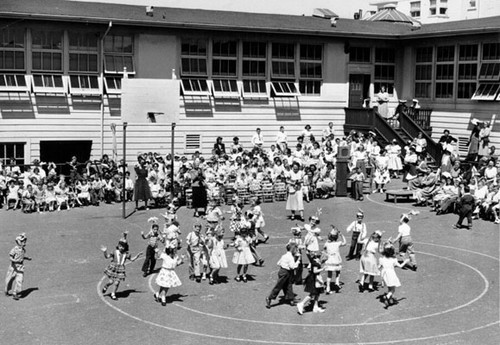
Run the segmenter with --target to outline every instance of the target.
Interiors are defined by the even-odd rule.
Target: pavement
[[[27,261],[22,297],[18,302],[8,297],[0,297],[0,343],[43,344],[194,344],[498,344],[500,339],[499,294],[499,225],[476,220],[472,231],[451,229],[458,216],[451,214],[437,216],[426,208],[416,208],[421,212],[410,221],[418,263],[418,271],[396,269],[402,286],[396,290],[397,304],[385,309],[380,297],[387,290],[378,284],[375,291],[359,293],[356,282],[359,277],[359,261],[343,261],[340,293],[320,296],[320,303],[327,310],[323,313],[306,312],[300,316],[295,307],[274,300],[271,309],[266,309],[265,299],[276,282],[278,269],[276,262],[285,251],[285,245],[291,236],[290,229],[297,222],[288,220],[284,202],[262,203],[269,241],[257,247],[266,261],[263,267],[250,266],[248,283],[235,282],[236,268],[231,262],[233,248],[226,250],[229,267],[221,271],[224,283],[210,286],[207,280],[197,283],[188,279],[188,266],[184,264],[176,269],[183,285],[169,290],[167,307],[157,303],[153,299],[156,273],[144,278],[141,271],[142,259],[127,266],[127,280],[119,287],[118,300],[114,301],[100,292],[104,269],[108,263],[100,250],[101,244],[114,249],[123,231],[128,229],[131,255],[145,250],[146,244],[139,232],[148,230],[147,218],[161,215],[165,210],[145,210],[134,212],[132,202],[127,205],[127,219],[122,219],[121,204],[81,208],[66,211],[37,214],[0,210],[0,266],[8,267],[8,254],[18,233],[27,232],[27,253],[34,261]],[[320,227],[324,239],[332,223],[346,235],[345,229],[359,209],[363,209],[369,233],[380,229],[386,238],[396,236],[400,214],[414,208],[411,202],[385,202],[385,194],[366,194],[365,201],[355,201],[349,198],[318,199],[305,204],[305,218],[313,215],[320,207],[322,211]],[[183,207],[178,211],[183,239],[195,221],[192,210]],[[298,298],[306,296],[301,285],[293,287]],[[344,258],[351,240],[347,235],[348,245],[340,250]],[[388,189],[400,188],[395,182]],[[228,243],[231,235],[227,230],[226,239]]]

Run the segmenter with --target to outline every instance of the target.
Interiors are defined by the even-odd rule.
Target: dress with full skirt
[[[178,264],[179,260],[177,256],[173,258],[165,253],[162,253],[159,258],[163,260],[162,267],[156,279],[156,284],[160,286],[160,287],[169,288],[181,286],[182,284],[179,278],[174,270]]]
[[[398,278],[394,269],[397,263],[397,259],[393,258],[381,257],[379,261],[379,263],[381,267],[381,276],[384,282],[387,287],[397,287],[401,286],[401,284]]]
[[[244,265],[251,264],[255,262],[254,256],[252,254],[249,244],[250,239],[248,238],[244,238],[238,237],[235,242],[235,246],[236,250],[233,256],[232,262],[237,265]]]

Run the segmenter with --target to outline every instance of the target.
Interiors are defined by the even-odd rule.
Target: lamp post
[[[125,177],[126,179],[126,165],[127,167],[126,160],[126,129],[128,124],[127,122],[123,122],[123,161],[122,172],[123,176],[122,193],[122,216],[125,220],[126,216],[126,185],[125,187],[126,182]]]
[[[174,143],[175,131],[176,123],[172,123],[171,126],[171,169],[170,173],[171,187],[171,201],[173,201],[174,197],[174,149]]]
[[[101,93],[101,106],[100,133],[101,139],[100,152],[101,158],[104,153],[104,84],[105,86],[104,77],[104,39],[108,34],[112,27],[112,21],[109,21],[108,26],[104,34],[100,39],[100,69]]]

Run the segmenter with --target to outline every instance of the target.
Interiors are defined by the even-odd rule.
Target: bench
[[[389,201],[389,198],[392,197],[396,205],[398,198],[405,198],[408,200],[413,197],[413,191],[409,190],[402,189],[398,189],[396,190],[387,190],[386,193],[386,201]]]

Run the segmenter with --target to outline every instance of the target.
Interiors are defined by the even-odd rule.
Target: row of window
[[[485,43],[481,44],[466,44],[432,47],[432,46],[416,48],[415,69],[415,97],[431,99],[459,99],[490,100],[500,100],[500,43]]]
[[[31,30],[31,42],[28,43],[31,49],[31,71],[38,72],[64,72],[63,55],[65,50],[63,42],[64,31]],[[85,33],[68,31],[68,47],[69,63],[67,67],[68,72],[99,73],[99,57],[98,53],[99,39],[95,33]],[[27,72],[26,59],[26,45],[25,30],[8,28],[0,31],[0,70],[9,71]],[[124,68],[129,73],[135,73],[133,50],[133,36],[107,35],[104,40],[104,65],[105,73],[124,73]]]
[[[429,15],[433,16],[436,15],[446,15],[448,10],[448,0],[429,0]],[[410,4],[410,13],[411,17],[417,17],[415,18],[421,17],[421,11],[422,13],[421,5],[421,1],[411,1]]]
[[[387,91],[391,96],[394,92],[395,76],[395,59],[396,53],[394,48],[376,48],[373,50],[369,47],[349,47],[349,62],[355,64],[361,64],[374,62],[374,84],[375,90],[380,90],[381,86],[385,86]],[[372,51],[374,52],[372,57]]]

